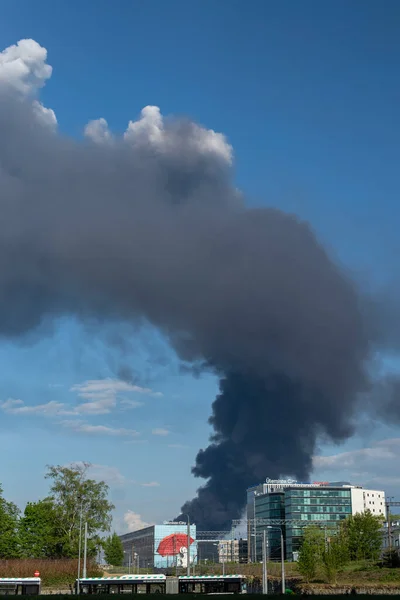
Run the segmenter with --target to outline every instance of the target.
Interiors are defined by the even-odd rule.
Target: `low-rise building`
[[[247,540],[241,539],[229,539],[227,540],[222,540],[218,542],[218,559],[219,563],[247,563],[247,555],[248,549]]]
[[[187,526],[185,523],[173,522],[167,522],[161,525],[154,525],[132,532],[120,536],[121,541],[124,549],[124,564],[127,566],[131,565],[146,568],[154,567],[167,569],[173,567],[187,567],[188,555],[187,545],[188,546]],[[196,564],[197,556],[196,525],[190,525],[190,564]]]

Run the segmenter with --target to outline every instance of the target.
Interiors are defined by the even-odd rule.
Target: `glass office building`
[[[290,524],[286,525],[286,551],[288,559],[293,559],[295,553],[299,550],[301,543],[302,533],[308,521],[315,523],[321,522],[321,525],[328,534],[336,529],[339,522],[352,514],[351,489],[344,487],[317,487],[313,488],[303,488],[289,489],[285,490],[285,518],[289,520],[295,520],[305,522],[300,525]]]
[[[279,492],[261,494],[255,495],[255,513],[256,519],[249,539],[253,546],[252,555],[256,557],[256,562],[261,561],[262,557],[262,532],[265,527],[267,531],[268,549],[268,556],[270,560],[280,560],[280,526],[285,540],[285,556],[287,560],[296,559],[296,554],[300,547],[304,528],[308,523],[319,524],[325,529],[327,535],[336,531],[338,522],[352,514],[352,500],[350,487],[336,486],[298,486],[288,487]],[[275,519],[279,522],[269,527],[257,523],[257,519]],[[295,521],[299,522],[298,526]]]
[[[285,494],[283,491],[264,494],[259,495],[255,497],[255,505],[256,519],[285,519]],[[279,527],[272,526],[266,529],[267,535],[267,552],[269,560],[280,560],[281,554],[281,533]],[[255,562],[262,561],[262,543],[264,526],[255,522],[253,525],[253,531],[250,536],[253,544],[253,554],[256,558]],[[282,532],[285,539],[285,528],[282,524]]]

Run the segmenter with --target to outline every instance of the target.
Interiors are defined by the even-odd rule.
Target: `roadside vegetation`
[[[15,504],[6,500],[0,485],[0,559],[73,559],[78,557],[80,531],[83,524],[87,522],[88,532],[88,557],[95,558],[103,546],[105,533],[109,532],[111,524],[111,514],[114,507],[108,500],[108,487],[105,482],[92,480],[87,477],[87,471],[90,465],[85,463],[68,466],[49,466],[45,477],[49,482],[49,491],[48,496],[36,502],[28,502],[22,514]]]

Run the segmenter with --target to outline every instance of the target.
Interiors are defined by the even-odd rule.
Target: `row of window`
[[[286,505],[286,509],[290,508],[290,506],[294,504],[311,505],[346,505],[351,506],[351,500],[347,498],[329,497],[325,498],[293,498],[288,501]]]
[[[340,513],[311,513],[307,514],[303,513],[292,513],[285,518],[290,519],[302,521],[314,521],[312,520],[321,521],[336,521],[340,520],[345,519],[348,514]]]
[[[285,494],[285,498],[296,497],[319,497],[324,496],[335,497],[343,497],[350,498],[351,494],[350,490],[330,490],[312,489],[310,490],[288,490]]]

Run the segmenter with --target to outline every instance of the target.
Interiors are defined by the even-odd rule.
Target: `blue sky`
[[[400,5],[395,1],[273,1],[257,0],[151,1],[3,0],[0,27],[0,44],[3,49],[23,38],[33,38],[47,49],[53,75],[41,94],[44,104],[55,111],[61,131],[79,138],[87,121],[105,116],[112,130],[120,131],[150,103],[159,106],[163,114],[183,115],[226,135],[234,149],[236,182],[253,205],[273,204],[307,218],[332,252],[360,278],[376,285],[391,285],[396,279],[396,265],[399,248],[398,226],[400,215],[398,200],[399,115]],[[117,332],[104,325],[87,328],[70,319],[44,325],[42,334],[16,343],[3,340],[0,345],[1,362],[0,398],[21,401],[8,404],[1,417],[6,424],[0,434],[0,451],[6,456],[13,452],[13,463],[3,463],[1,480],[8,497],[20,504],[45,494],[44,465],[84,460],[97,464],[96,475],[108,478],[117,509],[115,524],[120,531],[125,527],[123,514],[140,515],[146,523],[173,517],[183,501],[192,496],[198,483],[189,474],[198,448],[205,445],[209,434],[208,417],[217,386],[213,377],[182,374],[166,342],[154,330],[132,330],[130,348],[120,348]],[[400,482],[396,447],[397,429],[364,423],[360,434],[341,449],[321,445],[321,455],[353,452],[348,472],[339,468],[343,458],[318,463],[318,473],[337,479],[343,474],[372,482],[374,473],[365,468],[365,450],[380,457],[383,440],[394,463],[389,465],[386,486],[394,494]],[[82,404],[84,393],[109,404],[110,412],[80,414],[80,430],[69,425],[68,413],[61,423],[30,408],[53,402],[64,404],[65,414]],[[133,368],[138,386],[148,391],[118,388],[115,375],[121,363]]]

